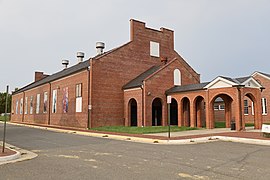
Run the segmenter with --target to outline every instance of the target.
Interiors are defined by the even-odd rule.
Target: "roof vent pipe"
[[[64,67],[64,69],[66,69],[69,63],[69,60],[62,60],[62,64]]]
[[[96,42],[97,55],[98,54],[99,55],[103,53],[103,49],[105,48],[105,43],[101,42]]]
[[[78,63],[81,63],[82,62],[84,57],[84,53],[82,52],[77,52]]]

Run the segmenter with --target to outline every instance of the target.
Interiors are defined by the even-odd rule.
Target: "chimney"
[[[97,55],[98,54],[99,55],[103,53],[103,49],[105,48],[105,43],[101,42],[96,42]]]
[[[78,63],[79,63],[83,62],[84,54],[83,52],[77,52]]]
[[[69,63],[69,60],[62,60],[62,64],[64,67],[64,69],[66,69]]]
[[[34,80],[35,82],[40,80],[48,76],[48,75],[42,73],[44,72],[40,72],[36,71],[35,74]]]
[[[168,60],[167,57],[161,57],[161,62],[164,64],[166,64]]]

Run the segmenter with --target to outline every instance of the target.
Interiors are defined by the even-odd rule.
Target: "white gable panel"
[[[242,84],[246,87],[255,88],[260,88],[261,87],[254,79],[250,79],[247,81],[243,83],[245,84]]]
[[[218,81],[208,88],[208,89],[221,88],[232,87],[232,84],[226,82],[224,81],[220,80]]]

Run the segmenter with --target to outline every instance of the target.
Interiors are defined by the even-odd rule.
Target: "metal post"
[[[168,137],[170,140],[170,103],[168,103]]]
[[[9,87],[7,84],[6,95],[5,110],[4,126],[4,133],[3,140],[2,153],[4,153],[5,148],[5,144],[6,132],[6,128],[7,114],[7,110],[8,96]]]

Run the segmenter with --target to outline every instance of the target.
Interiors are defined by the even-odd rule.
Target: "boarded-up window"
[[[174,85],[181,85],[181,73],[179,69],[175,69],[174,72]]]

